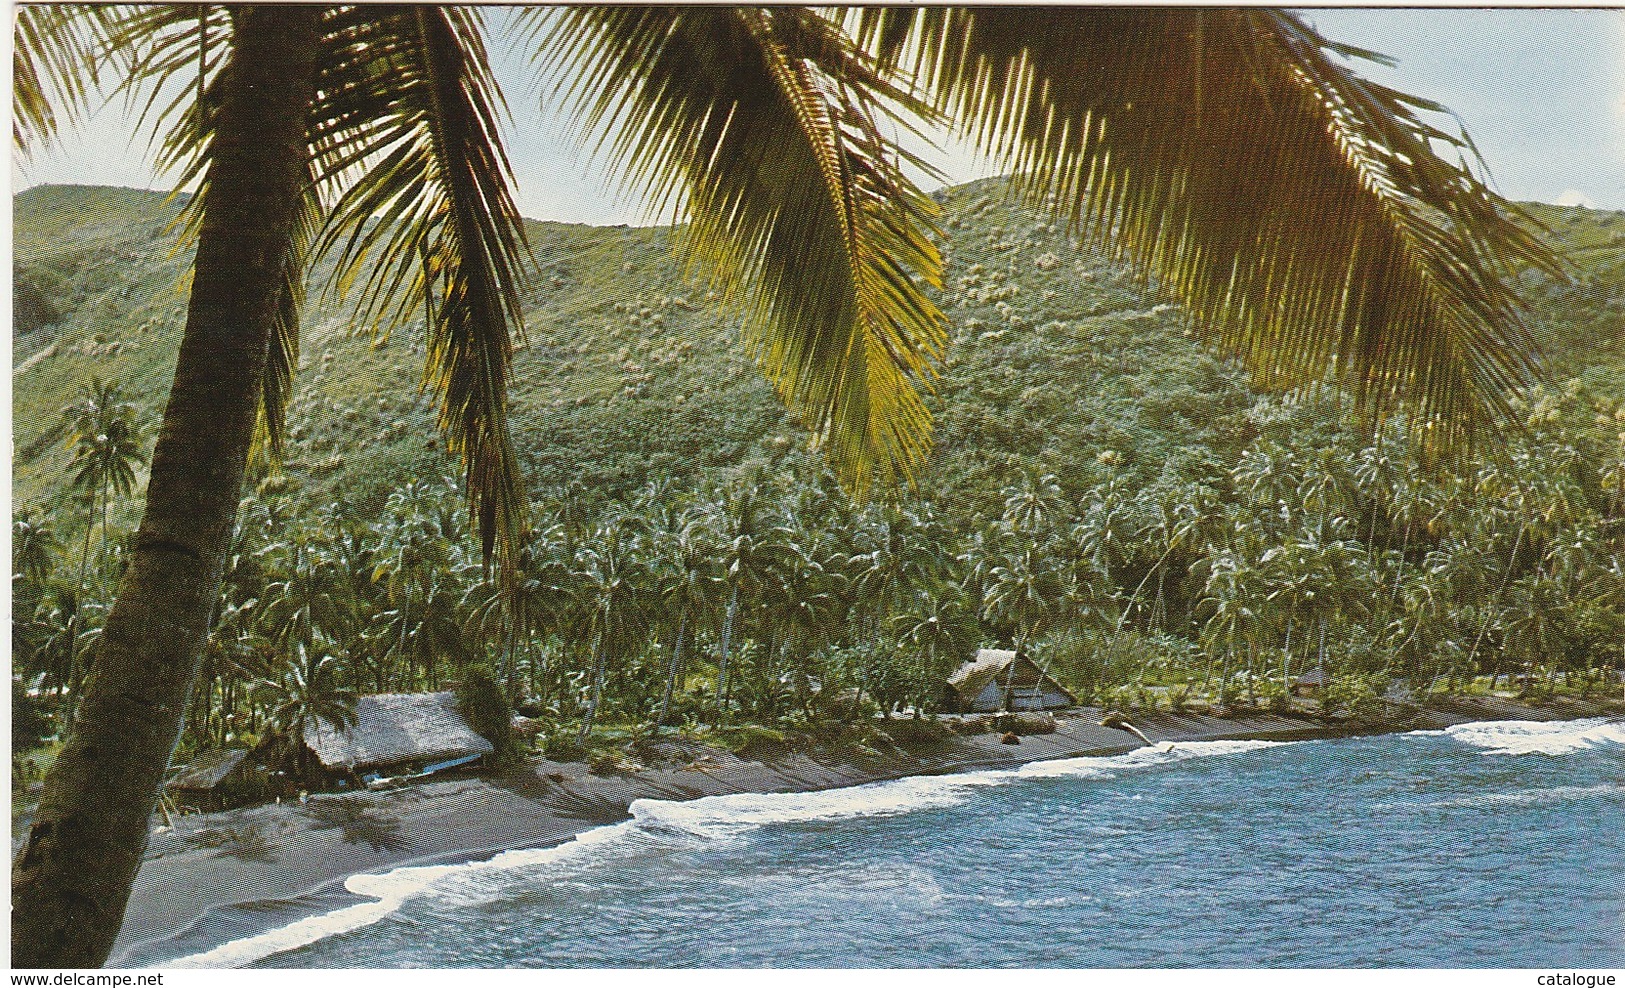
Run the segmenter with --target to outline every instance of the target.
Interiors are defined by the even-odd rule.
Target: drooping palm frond
[[[60,113],[82,111],[100,84],[100,69],[106,66],[113,14],[110,7],[88,4],[29,4],[16,6],[13,40],[13,151],[24,156],[54,140],[61,123]]]
[[[227,6],[161,4],[118,7],[108,38],[109,50],[121,52],[128,65],[114,95],[123,97],[128,115],[136,122],[137,129],[150,132],[155,171],[179,173],[176,190],[188,189],[202,174],[218,101],[214,82],[232,53],[233,14]],[[189,233],[195,232],[195,220],[182,227]]]
[[[1367,411],[1380,418],[1402,401],[1416,409],[1412,419],[1436,444],[1451,448],[1485,422],[1507,421],[1509,396],[1537,373],[1534,341],[1524,326],[1522,305],[1505,280],[1523,265],[1556,272],[1556,261],[1470,169],[1471,144],[1426,124],[1421,115],[1442,108],[1365,81],[1336,59],[1367,54],[1327,42],[1291,13],[1269,10],[1091,8],[871,8],[842,15],[854,32],[889,67],[905,73],[989,155],[1019,170],[1027,194],[1160,275],[1223,349],[1243,357],[1266,386],[1295,386],[1335,372]],[[1436,144],[1460,153],[1459,165],[1440,157]]]
[[[318,97],[310,116],[311,175],[285,256],[278,259],[287,279],[271,334],[256,445],[279,455],[286,407],[298,361],[299,318],[308,261],[319,249],[339,252],[335,286],[356,295],[359,318],[386,331],[411,317],[418,299],[433,297],[425,384],[438,397],[449,449],[462,457],[472,516],[478,519],[488,558],[501,540],[510,558],[521,508],[517,464],[508,441],[505,400],[511,331],[522,332],[518,274],[528,250],[509,188],[512,176],[496,136],[500,99],[480,37],[477,13],[454,9],[364,6],[328,8],[324,13]],[[131,66],[121,89],[136,116],[160,135],[156,156],[159,169],[176,172],[178,189],[205,190],[220,73],[230,64],[232,21],[229,7],[171,5],[123,8],[106,26],[106,44]],[[198,230],[200,193],[182,215],[183,234]]]
[[[930,239],[933,206],[903,173],[909,157],[895,147],[889,135],[908,125],[904,114],[930,112],[883,78],[831,23],[804,9],[581,7],[540,18],[535,25],[543,62],[587,134],[609,153],[624,185],[662,210],[680,210],[692,220],[686,247],[743,311],[748,346],[791,409],[810,427],[848,487],[860,492],[873,481],[912,476],[929,450],[930,420],[920,395],[945,344],[943,318],[924,290],[939,281],[941,261]]]
[[[294,377],[299,366],[301,313],[304,305],[306,275],[314,241],[321,228],[323,216],[315,175],[311,173],[292,226],[288,248],[281,259],[283,286],[270,336],[254,445],[256,451],[263,450],[279,461],[283,453],[287,406],[292,398]]]
[[[310,128],[317,184],[338,192],[317,249],[338,251],[334,286],[356,296],[360,318],[387,331],[414,316],[417,300],[430,299],[425,385],[440,399],[439,423],[451,450],[461,456],[472,518],[476,519],[488,560],[500,545],[505,565],[516,558],[523,506],[518,468],[508,435],[506,390],[511,361],[511,333],[521,333],[520,274],[530,255],[511,190],[511,171],[496,133],[501,102],[480,37],[477,12],[458,8],[365,6],[338,10],[326,22],[327,46]]]

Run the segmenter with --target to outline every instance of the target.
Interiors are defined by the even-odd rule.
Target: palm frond
[[[1508,277],[1526,265],[1557,273],[1554,255],[1515,222],[1516,210],[1490,191],[1467,163],[1476,157],[1469,141],[1426,124],[1421,115],[1441,108],[1370,83],[1337,60],[1369,54],[1332,44],[1287,12],[1259,9],[995,8],[870,8],[844,15],[855,34],[888,68],[909,74],[934,105],[958,121],[983,152],[1017,169],[1026,196],[1049,204],[1078,228],[1159,274],[1223,350],[1242,357],[1265,386],[1292,387],[1335,374],[1378,419],[1407,403],[1419,431],[1441,447],[1458,448],[1483,424],[1510,420],[1509,397],[1538,373],[1536,346]],[[1438,146],[1458,154],[1459,164],[1440,157]]]
[[[530,253],[510,190],[511,172],[496,133],[501,102],[479,34],[477,12],[454,8],[370,6],[336,11],[327,22],[328,47],[310,127],[318,184],[339,191],[316,249],[338,252],[333,287],[356,298],[361,319],[387,332],[415,317],[417,300],[431,299],[425,384],[440,401],[440,427],[463,463],[466,493],[489,560],[500,546],[505,569],[517,555],[523,505],[518,466],[508,436],[506,389],[511,360],[511,333],[523,332],[519,275]]]
[[[109,57],[108,42],[114,18],[111,9],[98,4],[23,4],[16,7],[13,41],[13,149],[23,157],[54,140],[62,123],[61,114],[82,112],[100,85],[100,71]]]
[[[221,5],[185,5],[163,4],[122,7],[109,38],[110,47],[123,53],[128,63],[115,95],[121,96],[137,129],[150,132],[155,171],[180,173],[176,188],[185,189],[201,176],[202,161],[212,129],[212,117],[218,106],[214,81],[230,59],[233,22],[231,8]],[[192,223],[184,228],[192,233]]]
[[[536,25],[542,59],[589,135],[618,165],[622,184],[661,211],[683,211],[692,221],[685,247],[744,314],[747,345],[784,400],[814,434],[846,484],[855,491],[913,475],[929,451],[930,419],[921,397],[946,342],[942,315],[925,292],[940,281],[940,257],[930,238],[934,206],[904,174],[904,162],[919,164],[896,147],[890,136],[930,110],[882,78],[830,23],[804,9],[582,7],[547,15]]]
[[[304,302],[306,274],[313,244],[321,228],[323,213],[314,176],[307,164],[307,184],[292,226],[288,248],[281,260],[284,282],[270,336],[258,418],[251,456],[261,451],[277,462],[282,458],[287,408],[292,397],[294,377],[299,365],[300,341],[300,320]]]

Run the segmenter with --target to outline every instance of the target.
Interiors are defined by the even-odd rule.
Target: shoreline
[[[717,795],[810,792],[899,779],[1020,766],[1035,761],[1121,755],[1147,745],[1128,731],[1098,726],[1104,711],[1086,706],[1058,714],[1055,733],[1022,735],[1019,745],[1002,744],[999,733],[964,735],[890,753],[822,760],[809,753],[792,752],[749,760],[687,740],[659,741],[659,766],[600,776],[583,764],[533,760],[501,774],[436,781],[390,792],[316,795],[304,803],[292,801],[176,818],[174,829],[153,833],[109,966],[157,964],[286,926],[303,918],[373,901],[344,887],[350,877],[412,867],[471,864],[514,850],[555,848],[588,831],[628,820],[635,799],[685,800]],[[1437,697],[1426,706],[1390,702],[1383,716],[1332,722],[1298,714],[1248,712],[1225,718],[1194,714],[1140,714],[1131,718],[1152,743],[1231,740],[1293,741],[1436,730],[1468,722],[1516,720],[1548,721],[1622,716],[1625,703],[1562,701],[1535,706],[1495,697]]]

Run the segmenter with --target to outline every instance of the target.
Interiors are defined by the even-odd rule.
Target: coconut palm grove
[[[20,155],[46,143],[111,90],[136,96],[180,192],[39,185],[14,197],[13,724],[13,964],[99,966],[113,946],[167,771],[219,749],[243,749],[267,771],[246,802],[330,788],[306,733],[354,725],[363,697],[451,691],[496,771],[544,758],[614,771],[656,739],[683,739],[739,753],[826,748],[871,754],[899,721],[923,736],[955,706],[948,678],[982,647],[1020,651],[1082,705],[1116,711],[1364,717],[1392,696],[1619,697],[1625,653],[1625,212],[1504,202],[1484,185],[1466,138],[1434,127],[1434,106],[1363,81],[1357,57],[1283,11],[1093,9],[463,8],[455,7],[19,6],[13,136]],[[674,223],[606,228],[522,220],[513,205],[501,127],[525,127],[527,106],[504,107],[486,52],[500,44],[530,55],[620,177]],[[939,189],[907,129],[954,129],[1011,175]]]

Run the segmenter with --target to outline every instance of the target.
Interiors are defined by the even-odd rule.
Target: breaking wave
[[[1028,763],[1018,767],[933,776],[917,776],[809,793],[731,794],[684,801],[638,800],[630,805],[631,820],[589,830],[556,847],[503,852],[487,860],[461,864],[405,866],[384,873],[350,875],[344,889],[367,900],[296,921],[291,924],[153,966],[169,968],[234,968],[369,926],[394,913],[410,898],[450,886],[466,885],[492,873],[589,865],[638,852],[652,845],[726,840],[766,826],[901,814],[962,804],[975,789],[1045,778],[1111,778],[1121,772],[1198,758],[1235,754],[1292,743],[1243,740],[1165,743],[1116,756],[1072,758]]]
[[[1432,732],[1495,755],[1560,755],[1587,749],[1625,747],[1625,721],[1607,718],[1595,718],[1584,720],[1548,722],[1518,721],[1477,722],[1453,726],[1441,732]]]

